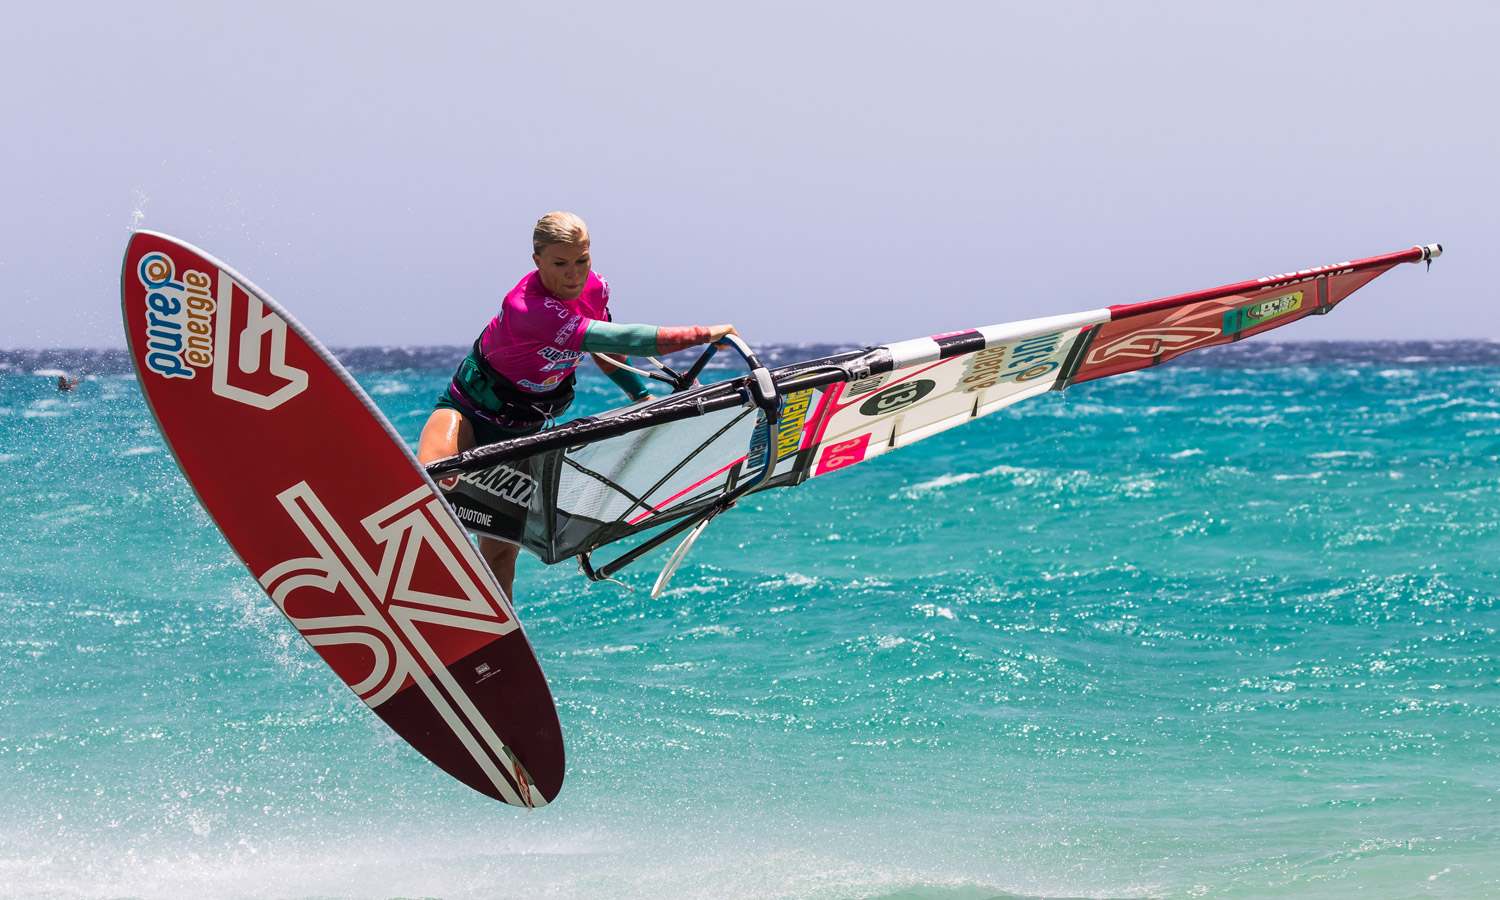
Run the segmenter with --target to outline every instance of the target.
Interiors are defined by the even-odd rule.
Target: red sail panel
[[[1352,262],[1320,267],[1142,303],[1110,307],[1111,319],[1096,328],[1089,347],[1070,383],[1079,383],[1156,365],[1195,349],[1228,343],[1277,328],[1310,315],[1323,314],[1358,289],[1399,263],[1428,260],[1442,251],[1434,245]]]

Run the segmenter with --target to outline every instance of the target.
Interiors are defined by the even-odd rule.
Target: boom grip
[[[680,392],[689,389],[695,382],[708,363],[718,352],[718,344],[709,345],[689,369],[681,375],[674,392]]]

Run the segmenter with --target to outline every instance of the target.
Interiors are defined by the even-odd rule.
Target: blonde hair
[[[533,242],[534,252],[539,254],[543,248],[549,245],[563,243],[583,244],[589,241],[588,227],[580,217],[570,212],[558,211],[549,213],[538,220],[533,233]]]

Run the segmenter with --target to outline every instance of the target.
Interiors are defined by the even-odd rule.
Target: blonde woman
[[[609,364],[611,358],[621,361],[625,355],[654,356],[713,342],[736,331],[732,325],[669,327],[616,324],[609,313],[609,283],[592,271],[588,227],[576,214],[556,211],[541,218],[534,229],[532,262],[537,267],[506,294],[496,315],[473,345],[428,419],[420,439],[417,457],[423,465],[479,445],[539,431],[563,413],[573,400],[576,368],[585,353],[593,353],[601,369],[634,401],[651,397],[638,374]],[[479,538],[480,549],[507,595],[511,595],[518,546],[489,538]]]

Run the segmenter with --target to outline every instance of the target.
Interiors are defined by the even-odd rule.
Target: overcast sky
[[[1403,265],[1331,314],[1277,333],[1284,338],[1500,338],[1495,272],[1500,3],[1459,3],[619,3],[326,4],[304,3],[43,3],[7,5],[0,102],[1,347],[124,346],[118,310],[119,261],[132,225],[172,233],[218,256],[278,299],[328,345],[470,343],[507,290],[530,269],[530,227],[542,212],[568,208],[590,222],[596,268],[613,283],[616,320],[669,324],[736,323],[751,342],[824,341],[875,343],[1156,297],[1439,241],[1449,251],[1430,271]]]

